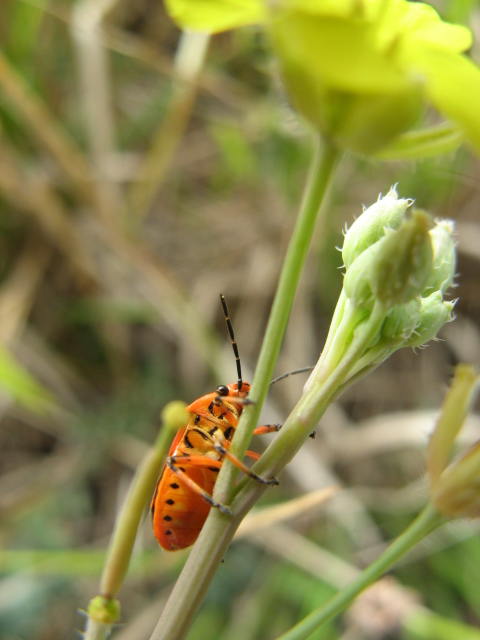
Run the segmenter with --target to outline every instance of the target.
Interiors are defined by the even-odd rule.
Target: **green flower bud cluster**
[[[311,386],[315,380],[324,379],[340,364],[348,360],[348,370],[343,383],[376,367],[397,349],[407,346],[420,347],[435,337],[442,326],[452,319],[454,302],[444,300],[444,294],[452,284],[455,272],[455,245],[453,239],[453,223],[449,221],[434,221],[425,211],[415,210],[407,218],[407,211],[412,205],[412,200],[400,199],[393,187],[387,194],[364,212],[345,233],[342,255],[346,269],[343,289],[331,326],[325,349],[307,385]]]

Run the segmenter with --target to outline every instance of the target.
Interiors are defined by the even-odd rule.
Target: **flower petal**
[[[438,14],[433,7],[422,3],[416,3],[408,2],[408,8],[405,8],[403,19],[400,24],[401,30],[405,38],[413,47],[426,46],[432,47],[453,52],[462,52],[468,49],[472,44],[472,35],[469,29],[463,26],[451,24],[443,22]]]
[[[377,48],[375,41],[375,28],[367,21],[344,20],[340,18],[327,16],[319,16],[303,11],[280,10],[274,12],[271,27],[275,48],[281,62],[285,77],[303,74],[305,83],[340,91],[379,95],[394,94],[403,90],[408,86],[408,79],[401,68],[396,65],[396,61]]]
[[[166,9],[170,16],[181,28],[210,33],[215,33],[247,25],[261,23],[266,20],[266,11],[262,0],[165,0]]]
[[[413,69],[424,75],[425,80],[424,91],[438,111],[458,124],[465,133],[468,141],[480,152],[480,69],[465,56],[436,50],[419,50],[411,64]]]

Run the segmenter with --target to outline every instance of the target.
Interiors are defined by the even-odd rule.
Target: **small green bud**
[[[455,244],[453,239],[454,229],[454,222],[450,220],[442,220],[436,222],[435,227],[430,232],[433,250],[433,260],[431,273],[427,283],[426,289],[423,295],[431,293],[433,291],[440,291],[443,293],[452,285],[456,267],[456,261]]]
[[[414,211],[411,218],[395,231],[390,231],[374,246],[378,248],[372,268],[371,284],[373,293],[377,299],[386,305],[391,306],[407,303],[422,293],[430,274],[433,256],[432,244],[429,232],[432,218],[422,211]]]
[[[356,306],[372,309],[374,300],[371,282],[372,274],[372,267],[379,250],[380,241],[365,249],[356,259],[347,270],[344,279],[344,290],[347,298],[353,301]]]
[[[90,602],[88,608],[88,615],[94,621],[102,624],[111,625],[117,622],[120,617],[120,602],[114,598],[112,598],[105,596],[95,596]]]
[[[425,298],[421,298],[421,307],[418,324],[415,328],[415,331],[407,341],[405,346],[415,347],[419,347],[435,338],[442,326],[453,319],[453,314],[454,302],[448,301],[443,301],[442,294],[438,291]]]
[[[160,416],[164,426],[174,431],[178,430],[186,425],[188,421],[188,415],[186,411],[186,404],[182,401],[171,401],[165,405],[161,412]]]
[[[404,199],[399,199],[394,186],[386,195],[364,211],[355,221],[345,234],[342,252],[343,262],[347,269],[364,250],[382,238],[385,234],[385,228],[398,229],[404,220],[406,211],[412,201]]]
[[[403,305],[398,305],[392,308],[388,313],[381,330],[382,336],[382,342],[388,342],[392,344],[398,342],[402,343],[410,337],[418,325],[421,308],[421,302],[419,298],[416,298]]]

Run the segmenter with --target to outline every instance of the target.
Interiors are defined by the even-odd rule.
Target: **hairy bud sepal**
[[[346,233],[342,252],[346,269],[343,288],[322,356],[306,384],[306,391],[314,384],[321,384],[340,367],[344,369],[342,385],[377,366],[395,351],[406,346],[418,347],[435,338],[441,327],[452,318],[454,302],[444,301],[444,292],[452,282],[455,266],[455,248],[453,240],[453,223],[446,221],[435,223],[432,217],[419,209],[406,218],[406,212],[412,201],[399,198],[393,188],[387,195],[365,211]]]
[[[342,250],[343,265],[348,269],[356,258],[366,249],[385,236],[385,228],[398,229],[405,219],[405,214],[412,201],[405,199],[399,199],[394,186],[384,197],[379,197],[376,203],[364,210],[345,234]]]
[[[398,230],[387,232],[384,238],[378,242],[378,249],[372,269],[372,289],[375,297],[389,307],[407,303],[423,292],[429,277],[433,260],[433,252],[431,238],[429,232],[432,225],[432,218],[422,211],[415,211],[410,219],[405,222]]]

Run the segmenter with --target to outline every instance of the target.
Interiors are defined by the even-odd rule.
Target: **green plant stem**
[[[416,606],[406,615],[402,621],[403,636],[417,640],[431,640],[433,637],[436,640],[452,640],[453,637],[457,640],[480,640],[480,631],[476,624],[475,626],[456,620],[449,619],[440,615],[421,606]]]
[[[102,640],[109,637],[111,625],[115,623],[120,613],[120,605],[115,599],[122,585],[129,566],[135,540],[140,522],[153,491],[170,446],[173,434],[179,427],[177,421],[169,421],[164,410],[162,414],[164,418],[162,428],[153,447],[148,451],[138,468],[123,507],[117,520],[107,553],[105,564],[100,583],[100,595],[93,598],[90,602],[88,611],[89,615],[84,636],[86,640]],[[186,420],[187,415],[183,408]]]
[[[149,449],[137,470],[124,505],[119,515],[107,552],[107,556],[100,584],[100,593],[104,596],[115,597],[120,589],[127,571],[139,525],[145,510],[145,506],[149,503],[172,440],[172,432],[166,425],[161,430],[154,446]]]
[[[326,622],[340,613],[365,589],[381,576],[411,549],[417,545],[421,540],[445,520],[436,510],[430,502],[408,528],[389,546],[383,554],[352,581],[347,587],[343,589],[290,630],[276,640],[305,640],[317,629]]]
[[[346,388],[345,382],[351,370],[367,346],[378,332],[385,317],[385,309],[382,304],[377,302],[367,323],[358,328],[355,336],[338,365],[326,378],[320,370],[318,377],[312,381],[309,389],[303,395],[285,422],[281,430],[262,455],[260,459],[253,467],[257,474],[268,477],[275,475],[289,462],[303,445],[309,434],[321,418],[331,402],[338,394],[339,388]],[[235,488],[235,497],[231,504],[234,513],[244,513],[251,507],[265,489],[266,486],[245,477]]]
[[[249,396],[255,403],[244,410],[231,447],[231,452],[240,459],[244,457],[260,414],[283,340],[298,284],[306,258],[322,201],[339,157],[338,150],[319,140],[310,171],[306,189],[295,228],[293,232],[280,277],[264,339],[257,364]],[[229,502],[238,472],[232,463],[224,464],[215,487],[215,498],[221,502]]]
[[[284,263],[250,393],[255,404],[246,408],[232,444],[232,452],[239,457],[243,457],[258,419],[281,345],[298,283],[306,257],[320,207],[339,157],[339,151],[322,142],[317,149],[312,164],[303,201]],[[229,518],[213,508],[205,525],[174,588],[163,613],[152,635],[150,640],[180,640],[186,636],[210,583],[245,512],[240,512]],[[230,497],[235,483],[236,468],[225,462],[217,480],[215,498]]]

